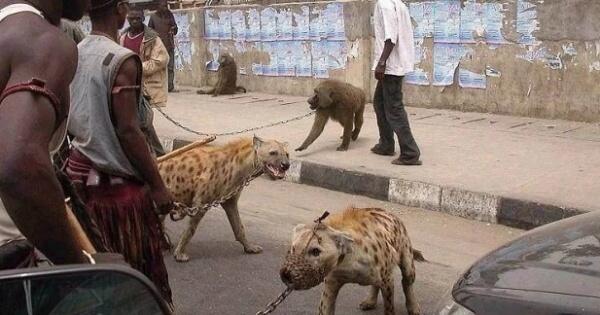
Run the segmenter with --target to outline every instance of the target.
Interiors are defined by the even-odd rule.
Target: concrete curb
[[[524,229],[529,229],[589,211],[585,210],[540,203],[457,188],[398,178],[394,178],[338,168],[306,161],[292,160],[290,168],[287,173],[285,180],[296,183],[300,183],[353,194],[361,195],[412,207],[417,207],[445,213],[469,219],[499,224]],[[177,139],[160,139],[167,151],[173,150],[191,143],[190,141]]]

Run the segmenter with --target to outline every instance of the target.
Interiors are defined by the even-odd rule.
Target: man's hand
[[[375,69],[375,77],[377,81],[383,80],[383,79],[385,75],[386,65],[379,62]]]
[[[159,213],[163,215],[167,214],[173,209],[174,205],[174,199],[168,190],[164,186],[157,189],[151,189],[150,193],[151,197],[155,204],[156,209]]]

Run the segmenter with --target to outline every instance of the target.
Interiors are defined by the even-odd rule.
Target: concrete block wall
[[[485,89],[462,88],[458,84],[458,69],[454,75],[454,83],[448,86],[423,86],[404,84],[405,103],[410,106],[496,113],[534,117],[564,119],[582,121],[600,121],[600,30],[600,0],[470,0],[476,3],[499,3],[502,16],[502,35],[507,42],[500,45],[490,45],[482,41],[472,44],[464,44],[471,52],[460,59],[459,68],[482,74],[486,73],[486,67],[497,70],[501,76],[486,76]],[[371,94],[376,84],[370,69],[372,62],[372,1],[344,1],[343,6],[348,51],[354,52],[348,56],[345,69],[330,71],[330,77],[348,82],[361,87]],[[320,80],[315,78],[275,77],[258,76],[251,74],[252,63],[269,61],[264,53],[251,49],[241,52],[233,41],[221,41],[221,51],[231,52],[240,67],[244,67],[248,74],[238,76],[239,83],[252,91],[298,95],[310,95],[314,87]],[[188,63],[184,62],[177,73],[177,79],[180,84],[199,86],[215,84],[215,73],[206,70],[206,64],[211,58],[207,41],[204,37],[204,8],[175,12],[187,16],[190,25],[191,57]],[[534,45],[525,45],[519,42],[517,7],[522,2],[532,4],[538,29],[532,32],[538,42]],[[418,66],[426,72],[432,82],[434,63],[434,38],[425,37],[422,46],[426,53]],[[295,13],[301,5],[324,6],[327,2],[278,3],[269,5],[275,8],[289,8]],[[210,8],[216,10],[232,10],[268,6],[253,5],[220,6]],[[404,0],[409,5],[416,3],[435,3],[435,0]],[[560,61],[560,67],[550,66],[547,56]],[[468,0],[457,0],[464,7]]]

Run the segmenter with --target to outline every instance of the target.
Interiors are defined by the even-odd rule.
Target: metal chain
[[[194,130],[182,124],[171,117],[167,114],[159,107],[153,107],[168,120],[175,125],[186,131],[202,136],[226,136],[235,135],[258,130],[289,123],[293,121],[301,120],[314,114],[316,112],[312,111],[303,115],[284,120],[255,127],[244,129],[238,131],[234,131],[221,133],[207,133],[199,131]]]
[[[266,309],[264,311],[260,311],[255,314],[257,315],[264,315],[272,313],[291,293],[293,290],[292,288],[288,287],[273,301],[267,305]]]

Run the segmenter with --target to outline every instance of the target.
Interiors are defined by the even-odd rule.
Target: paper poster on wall
[[[246,36],[247,41],[261,41],[261,25],[260,14],[257,9],[252,8],[247,11],[247,18],[248,28]]]
[[[263,75],[268,76],[278,76],[278,43],[274,42],[262,42],[262,51],[269,56],[269,63],[262,65],[262,69]]]
[[[232,38],[231,12],[232,11],[226,10],[222,10],[224,11],[218,11],[219,21],[219,39],[224,40],[231,40]]]
[[[539,43],[533,33],[539,30],[539,23],[537,17],[537,10],[536,5],[528,1],[524,0],[517,0],[517,20],[516,25],[517,33],[519,33],[518,42],[525,45],[534,45]]]
[[[240,42],[246,40],[247,27],[246,24],[245,15],[243,11],[239,10],[236,10],[231,13],[232,39]]]
[[[325,18],[326,34],[328,40],[343,41],[346,39],[345,34],[343,7],[343,3],[331,3],[326,6],[324,13]]]
[[[309,40],[310,36],[310,29],[309,16],[310,10],[308,6],[300,6],[300,12],[293,12],[293,40]]]
[[[459,68],[459,86],[463,88],[484,89],[487,87],[486,82],[486,75],[473,72],[465,69]]]
[[[291,9],[287,8],[283,8],[278,11],[277,17],[277,40],[282,41],[286,41],[293,40],[293,20]]]
[[[455,71],[461,59],[468,51],[462,44],[434,44],[434,56],[433,85],[436,86],[448,86],[453,84]]]
[[[504,17],[504,9],[502,3],[484,3],[485,28],[486,38],[486,43],[494,45],[503,44],[507,43],[502,33]]]
[[[208,10],[205,10],[205,33],[204,35],[205,39],[219,39],[219,32],[220,34],[219,25],[219,19],[217,14],[215,10],[210,9],[206,9]]]
[[[328,70],[329,66],[328,59],[326,41],[313,41],[312,44],[312,73],[314,78],[320,78],[324,79],[329,78],[329,74]]]
[[[178,33],[174,36],[175,52],[175,58],[174,65],[176,70],[182,70],[186,66],[190,66],[192,62],[192,45],[190,35],[190,27],[189,18],[186,13],[175,13],[174,18],[178,26]]]
[[[409,10],[411,17],[414,21],[415,25],[413,33],[415,39],[421,39],[433,36],[434,28],[434,22],[435,18],[434,11],[435,3],[430,1],[428,2],[415,2],[409,3]]]
[[[260,19],[261,31],[261,41],[277,41],[277,17],[278,13],[275,9],[268,7],[261,11]]]
[[[435,3],[434,42],[439,43],[460,43],[460,20],[461,2],[458,0],[439,0]]]
[[[327,57],[328,69],[333,70],[338,70],[346,68],[347,54],[348,54],[347,45],[345,41],[325,41],[324,46]]]
[[[294,59],[295,61],[296,76],[301,77],[312,77],[312,61],[311,46],[310,42],[304,41],[294,41],[293,44]]]
[[[309,27],[310,39],[316,41],[320,40],[326,36],[326,25],[322,8],[318,7],[319,6],[315,6],[311,8],[310,17],[309,23],[310,23]]]
[[[404,80],[408,84],[426,86],[430,85],[429,74],[422,69],[420,65],[426,58],[425,54],[426,52],[425,47],[423,47],[423,41],[415,41],[415,62],[414,71],[413,71],[406,75]]]
[[[470,1],[465,2],[463,7],[461,11],[460,24],[460,43],[476,43],[478,37],[483,37],[485,33],[485,21],[484,7],[481,3],[477,3],[472,0],[468,0]]]
[[[207,70],[210,71],[217,71],[219,67],[219,63],[218,61],[220,53],[220,46],[218,42],[216,41],[211,40],[208,44],[208,49],[210,56],[211,59],[207,62]]]
[[[277,44],[278,72],[278,76],[295,76],[295,65],[296,61],[294,59],[294,50],[293,52],[294,47],[293,42],[289,41],[281,41],[276,43]]]

